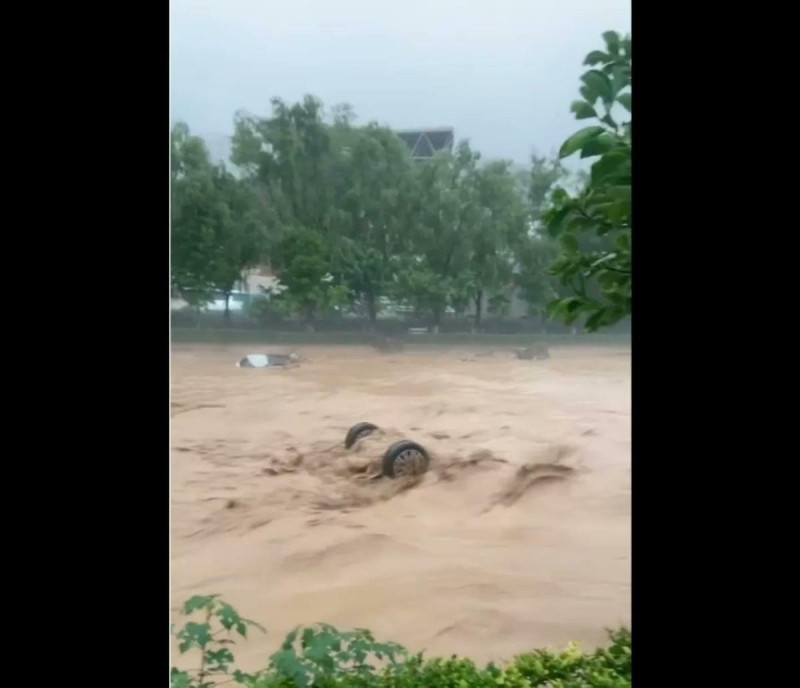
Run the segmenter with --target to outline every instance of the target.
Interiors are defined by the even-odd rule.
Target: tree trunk
[[[482,312],[483,290],[479,288],[476,293],[475,300],[475,313],[473,327],[473,333],[478,333],[480,328],[481,322]]]
[[[432,330],[433,334],[439,334],[440,327],[442,316],[442,308],[439,304],[432,307],[433,317],[433,325]]]
[[[369,331],[374,333],[377,319],[377,311],[375,294],[371,291],[366,293],[365,297],[369,321]]]
[[[314,310],[313,306],[308,306],[305,310],[304,329],[308,332],[315,332],[314,321]]]
[[[225,292],[225,299],[224,322],[226,327],[230,327],[231,323],[230,302],[230,296],[231,296],[230,292]]]

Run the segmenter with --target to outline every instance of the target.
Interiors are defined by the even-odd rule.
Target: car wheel
[[[387,450],[383,458],[382,471],[384,476],[391,478],[419,475],[427,471],[430,460],[427,452],[421,445],[409,440],[401,440],[391,445]]]
[[[351,448],[357,441],[378,429],[377,425],[367,422],[361,422],[350,428],[346,435],[344,448]]]

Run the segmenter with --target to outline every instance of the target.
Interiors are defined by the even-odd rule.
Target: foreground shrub
[[[270,657],[268,667],[254,674],[247,674],[235,668],[235,659],[231,649],[236,635],[246,639],[248,628],[264,629],[254,622],[243,618],[217,595],[193,597],[183,605],[182,614],[193,617],[176,633],[181,654],[192,652],[198,657],[198,666],[190,670],[171,669],[171,688],[212,688],[221,684],[258,688],[481,688],[502,686],[509,688],[629,688],[631,684],[631,633],[626,629],[610,632],[610,645],[585,654],[575,644],[560,652],[538,650],[518,656],[506,666],[489,665],[482,669],[466,658],[426,659],[421,654],[410,656],[405,649],[394,643],[378,643],[369,631],[361,629],[344,633],[327,624],[296,629],[287,635],[280,649]]]
[[[631,633],[626,628],[610,633],[611,645],[589,654],[583,653],[573,644],[561,653],[538,650],[517,657],[511,664],[531,686],[551,686],[555,688],[623,688],[631,685]]]

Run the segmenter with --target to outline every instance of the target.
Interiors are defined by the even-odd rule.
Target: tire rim
[[[398,454],[393,463],[393,472],[396,477],[402,477],[415,475],[424,472],[426,457],[418,450],[410,448]]]

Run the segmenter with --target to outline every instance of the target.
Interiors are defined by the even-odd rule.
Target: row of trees
[[[589,176],[570,176],[558,160],[534,157],[530,169],[521,174],[507,161],[485,161],[466,141],[424,163],[414,163],[404,142],[388,129],[373,123],[358,127],[349,106],[338,106],[325,118],[321,102],[310,96],[292,106],[274,98],[270,117],[236,114],[232,158],[237,174],[212,163],[202,140],[191,134],[186,124],[177,124],[172,131],[172,284],[192,305],[201,305],[213,291],[229,294],[245,270],[267,259],[279,275],[283,291],[271,297],[270,306],[300,315],[311,328],[315,317],[334,308],[356,310],[373,326],[387,298],[430,314],[436,330],[448,308],[461,312],[474,305],[474,328],[479,329],[485,306],[503,314],[515,286],[532,311],[545,319],[549,310],[572,321],[585,313],[591,327],[607,325],[625,316],[626,304],[619,300],[622,270],[631,270],[620,256],[625,226],[629,237],[630,215],[607,205],[624,201],[618,189],[630,167],[630,122],[619,126],[610,113],[615,102],[630,105],[630,41],[608,31],[605,52],[596,51],[586,59],[603,65],[584,76],[583,106],[572,105],[578,117],[598,116],[593,107],[598,98],[607,107],[600,126],[582,130],[563,146],[562,157],[580,150],[583,157],[602,155]],[[615,187],[599,192],[599,183]],[[627,165],[617,162],[627,153]]]

